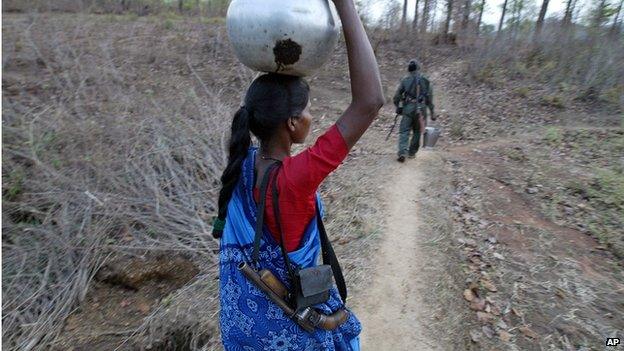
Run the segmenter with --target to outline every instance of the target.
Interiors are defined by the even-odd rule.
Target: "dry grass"
[[[84,298],[91,278],[108,253],[117,250],[153,249],[190,251],[215,263],[217,242],[211,241],[209,219],[215,208],[217,180],[225,160],[223,149],[231,106],[223,102],[223,92],[198,71],[205,66],[199,61],[223,45],[200,36],[198,24],[185,24],[187,33],[165,33],[157,23],[138,22],[103,23],[100,17],[41,16],[4,18],[3,166],[3,345],[9,349],[41,349],[57,335],[64,320],[78,301]],[[159,66],[168,73],[154,77],[154,66]]]
[[[474,79],[496,85],[501,81],[522,79],[545,84],[555,93],[547,94],[552,96],[545,96],[542,103],[559,108],[565,107],[560,97],[552,94],[562,94],[586,103],[601,102],[621,110],[624,106],[624,70],[616,63],[624,60],[624,42],[620,36],[590,30],[581,26],[573,28],[562,28],[558,25],[552,24],[545,28],[538,40],[533,40],[532,35],[525,33],[521,35],[508,37],[506,33],[502,37],[495,39],[491,38],[479,44],[470,56],[468,71]]]

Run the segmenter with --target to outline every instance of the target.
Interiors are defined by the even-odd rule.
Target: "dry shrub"
[[[141,16],[170,12],[174,12],[207,16],[211,17],[216,16],[225,16],[230,0],[183,0],[180,8],[180,0],[172,0],[168,1],[164,0],[3,0],[3,10],[6,12],[29,12],[33,11],[46,12],[94,13],[103,14],[115,14],[130,13]]]
[[[191,251],[215,263],[217,243],[211,239],[209,217],[214,210],[219,177],[226,156],[223,150],[231,107],[223,102],[221,91],[204,80],[198,53],[205,57],[221,47],[219,39],[203,39],[207,31],[196,28],[185,36],[165,35],[159,27],[146,22],[99,26],[97,20],[41,17],[18,18],[6,23],[3,90],[3,280],[3,346],[10,350],[43,350],[58,334],[63,321],[78,302],[84,299],[90,280],[109,252],[134,248]],[[158,69],[171,72],[163,82],[149,75]]]
[[[497,76],[518,79],[522,78],[550,84],[554,88],[560,88],[562,84],[566,86],[574,98],[595,101],[601,100],[617,105],[624,106],[624,71],[619,63],[624,61],[624,42],[621,37],[581,27],[575,28],[562,28],[558,25],[553,24],[544,28],[540,37],[536,40],[529,34],[508,36],[504,34],[497,38],[486,39],[474,52],[469,61],[469,71],[473,77],[482,80]]]

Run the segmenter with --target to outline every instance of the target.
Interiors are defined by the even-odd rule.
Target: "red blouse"
[[[290,252],[298,249],[306,227],[314,217],[316,212],[315,196],[318,186],[330,173],[338,167],[348,154],[349,150],[343,137],[335,124],[316,140],[314,145],[294,156],[284,158],[277,175],[281,225],[284,234],[286,251]],[[281,243],[281,238],[275,221],[272,200],[272,179],[267,190],[265,210],[265,222],[276,241]],[[259,194],[259,189],[256,185],[254,189],[254,198],[258,202]]]

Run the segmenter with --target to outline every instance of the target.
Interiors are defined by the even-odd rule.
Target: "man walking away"
[[[404,162],[406,157],[414,158],[419,148],[421,133],[424,132],[427,116],[427,107],[431,112],[431,119],[435,120],[433,100],[433,90],[429,81],[426,77],[419,72],[420,67],[416,60],[411,60],[408,65],[409,75],[402,79],[396,92],[393,99],[397,115],[402,115],[399,132],[398,157],[398,162]],[[410,132],[414,133],[413,134],[410,142]]]

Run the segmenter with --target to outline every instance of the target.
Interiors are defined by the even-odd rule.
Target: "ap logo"
[[[606,342],[606,346],[618,346],[620,343],[620,339],[618,338],[607,338]]]

